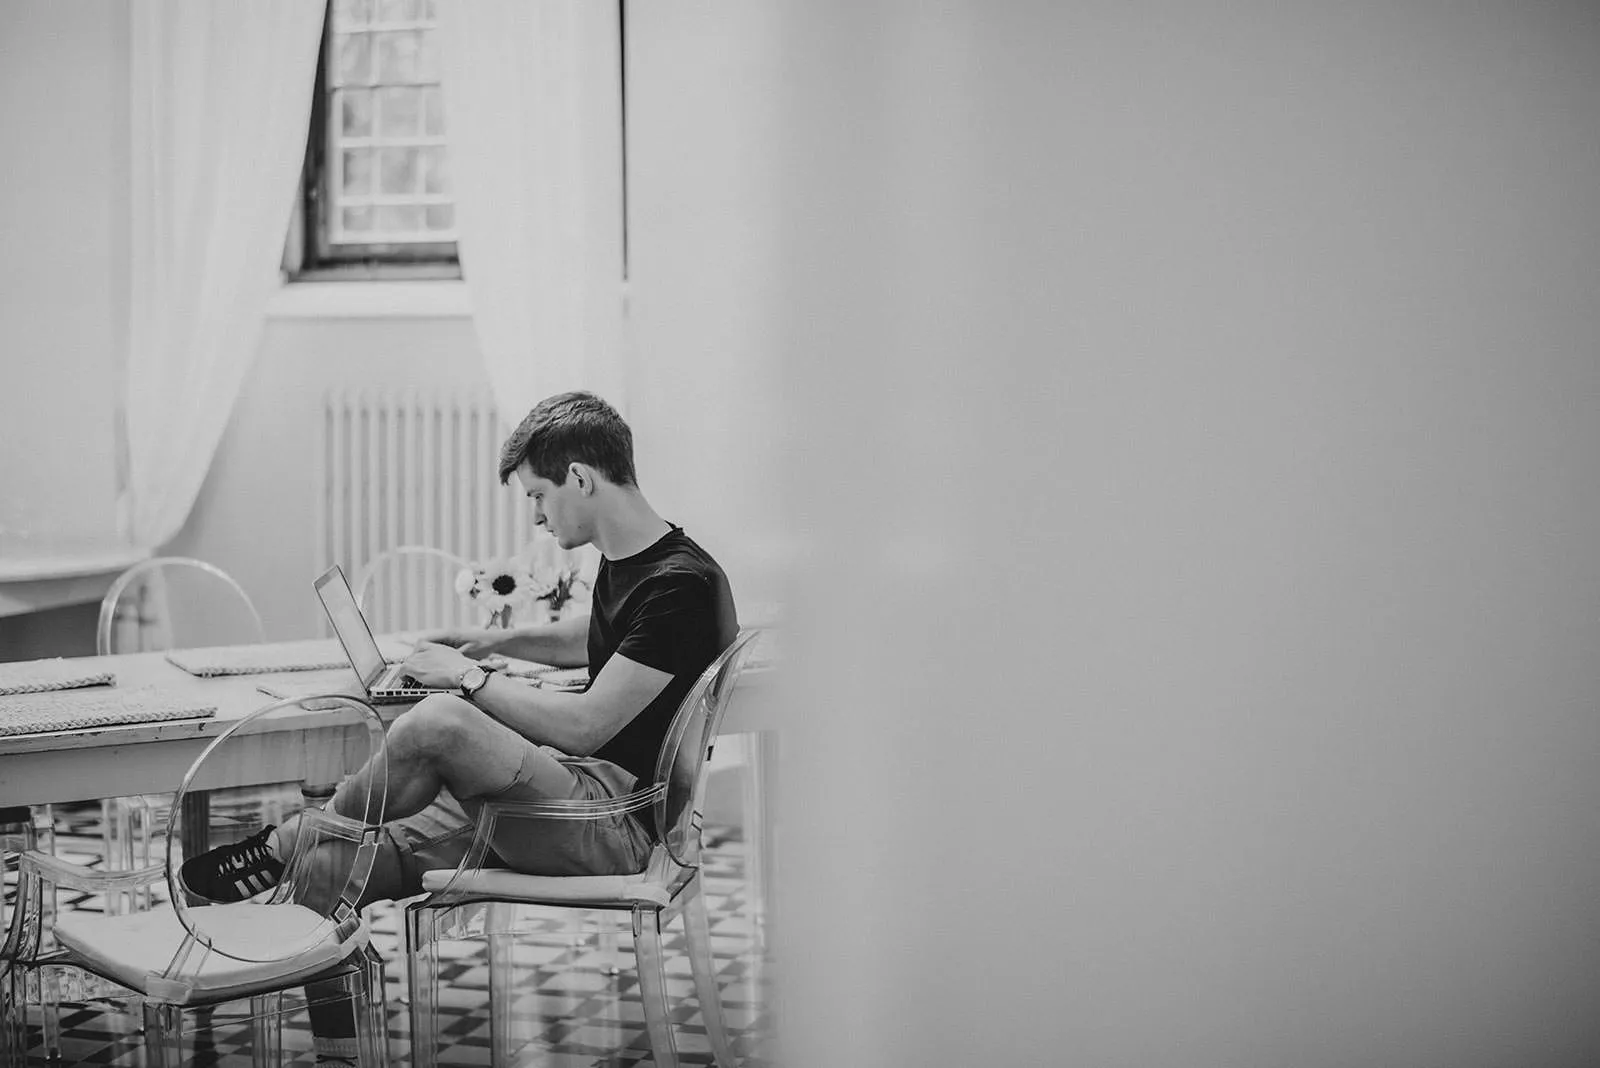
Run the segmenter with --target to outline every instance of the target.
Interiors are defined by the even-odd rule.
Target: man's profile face
[[[526,495],[532,503],[534,524],[543,526],[552,534],[563,549],[572,549],[587,543],[590,539],[584,503],[586,499],[575,478],[570,472],[564,483],[559,485],[534,473],[530,465],[525,462],[516,468],[516,475]]]

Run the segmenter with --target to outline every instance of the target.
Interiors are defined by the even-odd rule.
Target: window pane
[[[378,16],[380,21],[408,21],[415,18],[417,9],[416,0],[379,0],[378,7]]]
[[[417,35],[411,32],[375,33],[377,60],[377,81],[386,84],[408,84],[418,81],[418,46]]]
[[[337,29],[361,25],[367,22],[371,15],[371,0],[335,0],[334,9],[334,24]]]
[[[371,80],[370,49],[370,36],[362,32],[348,35],[341,34],[336,37],[337,62],[334,81],[336,85],[356,84],[361,85],[369,84]]]
[[[424,134],[431,136],[443,135],[445,126],[444,117],[443,92],[438,86],[421,89],[424,121],[423,130]]]
[[[417,192],[418,166],[417,157],[419,150],[414,148],[390,148],[379,150],[379,193],[394,195],[408,195]]]
[[[368,137],[372,136],[372,104],[370,91],[363,89],[345,89],[336,91],[335,96],[339,103],[337,113],[340,117],[336,136],[345,138]]]
[[[368,149],[356,149],[342,151],[342,180],[340,186],[341,193],[347,195],[365,196],[373,193],[373,151]]]
[[[436,34],[429,32],[419,33],[417,42],[418,54],[417,60],[418,80],[422,82],[437,82],[440,78],[438,59],[438,43]]]
[[[379,231],[404,233],[422,230],[423,218],[423,209],[419,206],[381,206],[376,209],[376,227]]]
[[[447,231],[454,228],[454,206],[447,204],[440,205],[428,205],[425,210],[427,228],[432,231]]]
[[[414,136],[420,132],[421,125],[420,104],[420,90],[409,88],[384,88],[376,91],[379,99],[378,120],[377,126],[379,134],[385,137]]]
[[[448,169],[448,159],[445,148],[440,147],[419,149],[419,162],[422,173],[422,192],[429,194],[447,194],[451,192]]]
[[[442,58],[436,36],[437,0],[326,0],[329,22],[320,76],[326,94],[317,110],[312,133],[324,147],[323,168],[309,168],[305,196],[318,232],[310,268],[382,260],[424,262],[453,255],[457,221],[446,138],[447,124],[440,71]]]

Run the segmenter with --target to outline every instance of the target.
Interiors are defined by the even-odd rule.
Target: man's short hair
[[[558,485],[564,484],[569,464],[579,462],[593,467],[609,481],[620,486],[637,485],[631,431],[618,412],[598,395],[580,390],[553,395],[539,402],[506,440],[501,451],[498,471],[501,484],[507,484],[519,466],[526,462],[534,474]]]

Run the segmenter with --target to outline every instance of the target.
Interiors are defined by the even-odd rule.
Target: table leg
[[[182,800],[180,844],[183,858],[187,860],[210,849],[210,794],[206,791],[192,790],[184,793]]]

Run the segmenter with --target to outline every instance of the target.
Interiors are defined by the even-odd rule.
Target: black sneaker
[[[190,892],[216,903],[234,903],[245,900],[276,885],[285,867],[271,852],[267,841],[274,828],[270,824],[257,833],[237,843],[215,848],[184,862],[180,870],[181,880]]]

